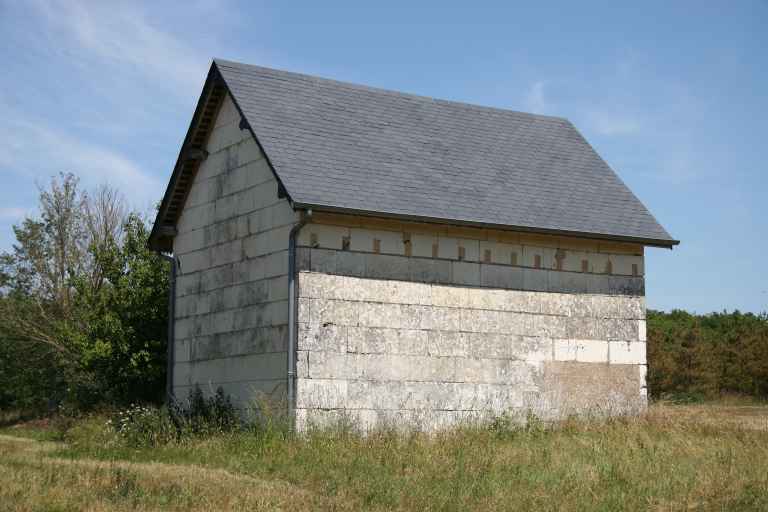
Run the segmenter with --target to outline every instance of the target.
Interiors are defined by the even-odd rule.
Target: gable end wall
[[[240,116],[228,95],[221,107],[207,145],[209,155],[199,168],[177,226],[178,234],[174,240],[174,252],[180,262],[176,291],[175,340],[173,391],[177,399],[185,400],[196,383],[206,393],[214,392],[220,385],[241,407],[261,392],[280,399],[285,393],[287,381],[288,297],[288,235],[298,216],[285,199],[278,198],[276,181],[262,153],[248,131],[239,129]]]

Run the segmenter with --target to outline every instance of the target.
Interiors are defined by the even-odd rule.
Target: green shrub
[[[240,420],[229,396],[224,393],[220,386],[213,395],[206,398],[197,384],[190,392],[186,404],[175,402],[172,407],[173,418],[181,436],[188,435],[209,435],[228,432],[240,427]]]
[[[136,447],[149,446],[155,446],[167,443],[177,438],[177,429],[167,408],[142,405],[133,405],[125,409],[118,411],[113,418],[108,421],[108,427],[112,428],[121,440],[127,445]]]

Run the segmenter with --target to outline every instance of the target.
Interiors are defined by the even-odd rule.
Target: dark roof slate
[[[506,227],[643,241],[661,246],[677,243],[588,143],[568,120],[417,96],[218,59],[213,62],[295,206],[468,224]]]

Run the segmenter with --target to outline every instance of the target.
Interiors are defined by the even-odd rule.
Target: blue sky
[[[765,154],[768,131],[768,2],[636,2],[633,8],[617,2],[527,2],[528,7],[510,2],[379,2],[375,8],[364,2],[244,3],[191,1],[174,6],[167,2],[0,1],[0,224],[0,251],[12,247],[12,225],[35,209],[36,186],[60,171],[77,172],[86,187],[106,182],[122,189],[134,207],[147,211],[161,198],[212,56],[220,57],[453,100],[568,117],[681,244],[676,250],[647,249],[648,306],[661,309],[684,308],[701,312],[735,308],[755,312],[768,310],[768,175]]]

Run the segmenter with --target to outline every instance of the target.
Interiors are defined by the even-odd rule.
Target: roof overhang
[[[322,212],[393,219],[404,221],[463,226],[504,231],[520,232],[586,239],[602,240],[627,243],[632,243],[641,245],[671,249],[680,243],[680,240],[655,239],[603,233],[583,232],[525,226],[485,223],[455,219],[428,217],[377,211],[356,210],[318,204],[300,203],[293,203],[294,208]]]
[[[208,138],[213,128],[219,109],[226,94],[226,86],[213,64],[210,69],[185,138],[177,159],[171,178],[159,208],[149,239],[149,246],[157,251],[172,252],[172,239],[176,234],[176,226],[198,168],[207,155],[205,149]]]

